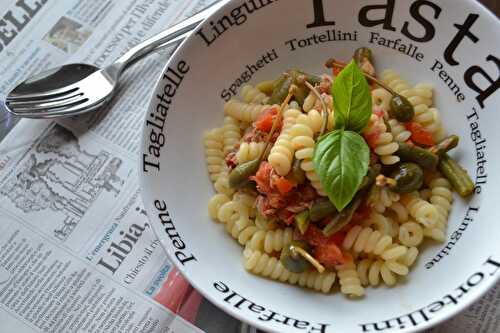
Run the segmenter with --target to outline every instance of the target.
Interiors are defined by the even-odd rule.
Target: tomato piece
[[[254,124],[257,129],[262,131],[265,132],[270,132],[272,128],[274,122],[277,117],[279,117],[279,111],[277,107],[272,107],[262,112],[257,119]]]
[[[378,131],[373,131],[373,132],[366,134],[364,134],[364,137],[370,148],[375,149],[377,146],[377,142],[380,136],[380,132]]]
[[[311,224],[308,228],[306,232],[303,236],[304,240],[310,244],[314,246],[319,246],[331,244],[341,245],[345,237],[345,233],[336,233],[328,237],[323,234],[322,230],[315,226]]]
[[[264,193],[268,193],[272,191],[270,184],[270,180],[272,171],[273,170],[271,165],[267,162],[262,162],[255,176],[251,176],[250,179],[251,180],[255,181],[260,192]]]
[[[333,77],[337,77],[339,75],[342,70],[342,68],[338,67],[333,67],[332,71],[333,75]]]
[[[313,254],[316,259],[321,263],[327,266],[333,266],[345,263],[345,259],[344,255],[338,246],[334,243],[329,243],[331,244],[321,245],[314,248]]]
[[[435,143],[431,133],[425,129],[422,125],[416,122],[410,122],[406,124],[406,129],[412,133],[411,138],[414,142],[421,145],[430,146],[434,145]]]
[[[383,118],[384,117],[384,113],[383,109],[379,108],[381,107],[376,107],[375,111],[373,113],[380,118]]]
[[[284,177],[280,177],[275,180],[274,184],[278,190],[282,195],[285,195],[291,191],[296,185],[295,183],[289,180]]]
[[[351,223],[356,224],[357,224],[366,220],[370,217],[371,213],[371,208],[367,205],[364,203],[355,211],[351,220]]]

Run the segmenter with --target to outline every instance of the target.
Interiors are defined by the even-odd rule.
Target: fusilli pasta
[[[275,280],[313,289],[324,293],[328,293],[332,290],[336,276],[334,272],[328,272],[320,273],[312,271],[301,273],[293,273],[287,270],[278,259],[265,253],[261,252],[257,250],[253,250],[247,247],[243,253],[244,265],[245,269],[255,274]]]
[[[391,133],[387,131],[387,127],[384,122],[383,119],[375,114],[372,114],[369,122],[367,127],[364,132],[365,138],[369,138],[369,142],[372,146],[375,153],[379,156],[382,163],[386,165],[392,165],[398,163],[400,160],[400,158],[394,154],[399,148],[398,144],[395,142],[393,137]]]
[[[262,104],[267,104],[269,97],[264,94],[260,91],[251,85],[247,84],[241,87],[239,95],[243,102],[247,103]]]
[[[285,228],[283,229],[270,230],[268,231],[262,230],[258,230],[253,236],[249,243],[249,247],[252,249],[262,251],[268,253],[272,253],[276,251],[281,251],[283,248],[291,243],[293,239],[293,228]]]
[[[405,194],[401,197],[401,202],[405,205],[409,212],[412,217],[418,222],[426,227],[432,227],[436,225],[438,218],[438,212],[435,206],[426,201],[422,200],[419,196],[418,192],[411,193]]]
[[[265,147],[265,143],[263,142],[254,142],[246,143],[248,142],[245,142],[241,143],[239,148],[236,154],[236,158],[239,165],[240,164],[254,160],[258,158],[264,151]]]
[[[295,123],[298,116],[301,115],[301,111],[291,107],[284,112],[284,117],[282,130],[269,154],[268,161],[279,175],[284,176],[290,172],[294,153],[294,148],[291,142],[291,137],[289,134],[290,130]]]
[[[214,183],[215,182],[224,168],[224,140],[223,129],[218,128],[212,130],[205,133],[204,137],[204,141],[206,158],[207,166],[210,178]]]
[[[248,123],[255,121],[264,110],[270,107],[269,105],[251,104],[241,102],[233,99],[225,103],[224,108],[224,113],[228,116],[232,117],[237,120]]]
[[[227,154],[234,149],[236,144],[238,144],[241,138],[241,130],[238,121],[234,118],[227,115],[224,119],[223,134],[224,150],[224,154]]]
[[[380,231],[367,227],[366,229],[358,225],[351,228],[347,234],[342,244],[344,249],[353,251],[359,253],[373,254],[379,256],[385,260],[391,260],[396,259],[402,256],[406,253],[407,249],[405,246],[398,245],[392,246],[393,242],[392,237],[388,235],[383,235]]]
[[[320,113],[313,109],[307,115],[301,114],[296,120],[296,124],[290,129],[290,135],[292,139],[292,143],[295,150],[295,158],[302,161],[301,164],[301,168],[306,172],[306,177],[310,180],[311,184],[319,194],[325,196],[326,194],[321,186],[319,178],[314,169],[312,159],[314,152],[315,141],[313,136],[321,130],[322,122],[322,117]]]
[[[351,262],[352,263],[347,263],[343,265],[340,265],[336,267],[339,279],[340,289],[343,294],[353,297],[359,297],[363,296],[365,292],[363,287],[362,287],[360,279],[355,264]]]

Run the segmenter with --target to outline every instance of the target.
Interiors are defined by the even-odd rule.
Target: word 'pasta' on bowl
[[[232,315],[270,332],[417,332],[442,322],[477,300],[500,277],[500,228],[496,224],[500,161],[494,142],[500,141],[496,108],[500,103],[500,71],[499,20],[473,0],[421,1],[302,1],[242,0],[229,2],[202,25],[173,55],[160,77],[144,122],[140,166],[141,191],[152,226],[174,264],[206,298]]]

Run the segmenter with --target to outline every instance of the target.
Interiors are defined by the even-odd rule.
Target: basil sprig
[[[334,204],[338,211],[342,211],[352,200],[357,192],[368,169],[370,154],[369,148],[362,136],[358,134],[367,126],[372,112],[372,101],[369,86],[363,74],[354,61],[352,61],[336,78],[332,88],[333,104],[335,112],[335,130],[322,137],[316,144],[313,159],[314,168],[319,177],[321,183],[330,200]]]
[[[344,128],[351,131],[360,132],[366,127],[372,113],[372,102],[371,95],[368,83],[361,71],[353,60],[344,70],[342,70],[335,80],[332,88],[333,104],[335,112],[335,117],[336,129]]]

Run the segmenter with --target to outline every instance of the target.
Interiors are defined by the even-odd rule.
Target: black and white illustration
[[[123,160],[102,149],[94,150],[83,148],[78,139],[72,132],[59,125],[51,127],[45,134],[25,156],[18,165],[16,170],[0,188],[0,195],[14,206],[18,213],[34,217],[42,213],[49,212],[51,217],[50,222],[53,226],[51,232],[53,236],[62,241],[66,240],[96,200],[104,196],[118,197],[125,181],[119,176]]]

